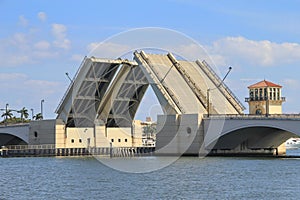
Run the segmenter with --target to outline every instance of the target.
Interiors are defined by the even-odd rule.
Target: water
[[[300,199],[300,159],[291,158],[287,159],[261,158],[231,158],[211,157],[202,159],[195,157],[187,157],[181,158],[171,165],[160,170],[149,173],[138,174],[126,173],[114,170],[102,164],[92,157],[63,157],[59,158],[49,157],[47,158],[4,158],[0,159],[0,171],[1,175],[0,188],[0,199],[240,199]],[[134,158],[137,159],[152,159],[151,162],[159,162],[161,158]],[[115,158],[121,164],[123,159],[129,158]],[[293,151],[292,153],[300,155],[300,151]]]

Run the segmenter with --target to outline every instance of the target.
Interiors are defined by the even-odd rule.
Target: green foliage
[[[41,113],[37,113],[33,118],[36,120],[42,120],[43,118],[42,114]]]
[[[3,114],[2,113],[1,117],[8,118],[12,118],[13,117],[12,110],[8,109],[6,110],[5,110]]]
[[[28,111],[24,106],[21,110],[17,111],[17,112],[21,114],[21,117],[20,117],[22,121],[25,119],[27,119],[29,115],[28,112]]]
[[[152,124],[151,125],[147,125],[143,127],[143,130],[144,134],[149,135],[147,134],[151,134],[151,135],[155,133],[156,133],[156,125]]]
[[[1,125],[8,124],[23,123],[28,123],[32,120],[26,119],[22,119],[18,117],[13,116],[13,117],[5,119],[4,120],[0,122]]]
[[[20,110],[13,110],[9,109],[5,110],[6,109],[0,109],[4,111],[1,116],[2,118],[3,116],[4,120],[0,122],[0,124],[7,124],[22,123],[26,123],[30,121],[30,120],[27,119],[29,115],[28,112],[28,110],[24,107]],[[20,117],[15,117],[12,112],[14,112],[20,113]]]

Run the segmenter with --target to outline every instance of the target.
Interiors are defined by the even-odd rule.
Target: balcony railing
[[[268,98],[269,97],[247,97],[246,99],[245,97],[245,102],[256,101],[264,101],[268,100]],[[269,100],[276,101],[280,101],[285,102],[286,101],[286,97],[282,97],[279,99],[270,99]]]

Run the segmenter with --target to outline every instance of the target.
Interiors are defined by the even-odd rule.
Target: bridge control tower
[[[248,86],[249,92],[249,97],[245,98],[245,101],[248,102],[249,106],[249,114],[261,115],[276,114],[282,114],[282,103],[285,102],[285,97],[281,97],[281,90],[282,86],[279,85],[265,80],[259,82],[252,85]]]

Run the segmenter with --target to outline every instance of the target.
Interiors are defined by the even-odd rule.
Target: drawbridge
[[[188,61],[176,59],[174,55],[170,53],[166,54],[148,54],[143,51],[134,53],[132,61],[121,59],[117,59],[111,60],[92,57],[85,57],[65,94],[56,110],[57,118],[63,120],[68,127],[93,127],[95,123],[99,123],[108,127],[130,127],[141,102],[148,87],[151,86],[161,105],[163,111],[165,115],[180,114],[207,114],[208,105],[212,114],[242,114],[245,108],[220,78],[205,61]],[[209,103],[207,95],[207,90],[213,91],[211,95],[214,99],[213,103]]]
[[[232,154],[255,155],[285,155],[285,150],[282,144],[289,138],[300,136],[299,127],[300,115],[247,115],[243,114],[244,107],[236,97],[209,65],[205,60],[188,61],[181,59],[171,53],[163,54],[150,54],[143,51],[135,51],[132,60],[122,59],[104,59],[92,57],[85,57],[56,110],[58,120],[50,120],[36,121],[24,127],[2,127],[2,138],[5,143],[19,143],[28,141],[33,143],[52,144],[63,148],[68,147],[102,147],[106,148],[114,146],[129,147],[143,146],[143,135],[141,126],[136,126],[135,116],[148,88],[152,88],[165,114],[157,116],[155,152],[158,155],[205,155],[209,153],[213,155],[228,155]]]

